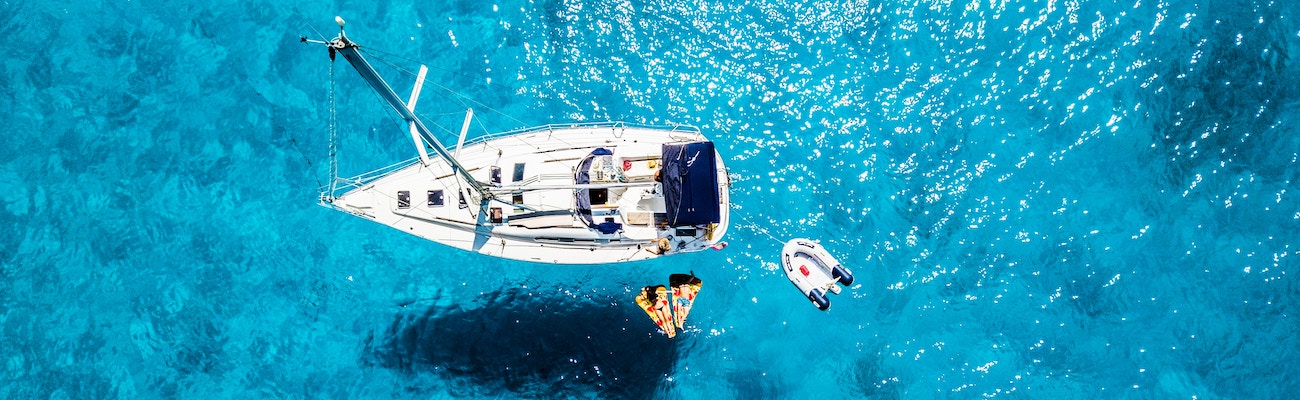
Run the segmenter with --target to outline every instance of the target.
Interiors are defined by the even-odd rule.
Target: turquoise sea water
[[[1287,398],[1299,393],[1300,197],[1300,5],[1291,1],[694,2],[541,0],[522,2],[0,2],[0,35],[9,50],[0,70],[0,200],[0,397],[5,398],[806,398]],[[299,35],[334,37],[334,15],[349,19],[348,33],[380,59],[411,71],[424,62],[432,68],[419,108],[432,123],[456,131],[467,106],[480,116],[473,134],[555,122],[614,120],[696,124],[717,143],[734,176],[731,245],[724,250],[631,264],[590,267],[536,265],[458,252],[315,204],[318,184],[329,178],[330,63],[323,47],[298,43]],[[406,132],[342,62],[334,68],[340,172],[350,176],[414,156]],[[782,239],[816,237],[857,274],[858,282],[822,313],[803,299],[776,267]],[[691,269],[706,282],[684,332],[670,341],[630,301],[638,288]],[[411,79],[385,68],[399,94],[409,90]]]

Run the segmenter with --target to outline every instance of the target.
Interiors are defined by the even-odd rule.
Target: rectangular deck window
[[[399,191],[397,195],[398,203],[398,209],[406,209],[410,207],[410,191]]]
[[[444,196],[442,190],[429,190],[427,193],[427,203],[428,207],[440,207],[444,205]]]
[[[524,176],[525,164],[523,163],[514,163],[513,178],[513,182],[518,182],[523,180]]]

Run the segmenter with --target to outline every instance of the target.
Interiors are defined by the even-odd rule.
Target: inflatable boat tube
[[[792,283],[819,309],[823,311],[829,309],[830,305],[828,294],[838,294],[841,290],[837,283],[847,287],[853,283],[854,279],[850,271],[840,263],[821,246],[811,239],[792,239],[783,246],[782,257],[783,269]]]

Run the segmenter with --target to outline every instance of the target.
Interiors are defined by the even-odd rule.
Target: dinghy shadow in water
[[[518,289],[507,289],[483,295],[472,309],[460,306],[417,308],[398,314],[388,329],[369,338],[364,353],[368,363],[413,374],[431,373],[466,379],[472,386],[455,388],[456,393],[472,397],[564,397],[651,398],[663,393],[662,385],[674,367],[678,353],[673,341],[647,333],[640,320],[633,321],[618,307],[610,307],[611,299],[575,297],[556,291],[540,293]]]

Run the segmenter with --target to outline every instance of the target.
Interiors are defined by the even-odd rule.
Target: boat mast
[[[445,160],[452,166],[453,170],[457,173],[483,198],[493,198],[492,194],[484,188],[483,184],[475,179],[448,151],[433,135],[425,125],[413,112],[407,105],[382,78],[358,50],[359,46],[346,37],[343,29],[344,21],[340,16],[335,18],[340,27],[340,32],[338,37],[328,43],[332,59],[335,52],[341,54],[372,88],[411,126],[417,131],[422,139],[426,142]],[[423,143],[416,143],[417,146],[423,146]]]

